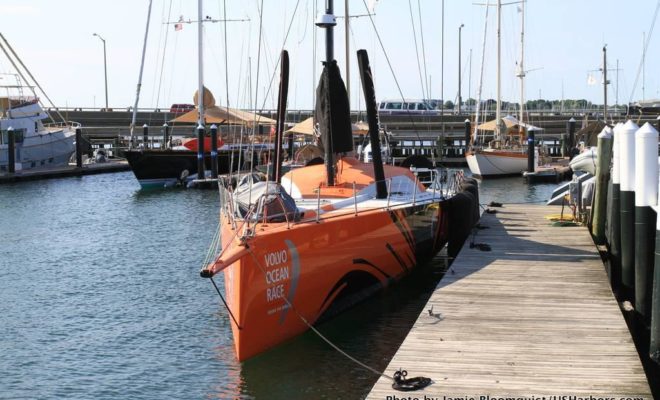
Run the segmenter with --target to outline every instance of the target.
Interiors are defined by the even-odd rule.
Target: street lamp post
[[[460,116],[461,110],[461,105],[462,101],[461,92],[461,31],[465,24],[461,24],[459,27],[458,38],[458,97],[457,108],[458,112],[457,112]]]
[[[99,34],[95,33],[92,35],[97,37],[102,41],[103,45],[104,68],[105,88],[105,110],[107,111],[109,110],[108,105],[108,91],[107,70],[107,66],[106,47],[106,43],[105,39],[100,36]]]

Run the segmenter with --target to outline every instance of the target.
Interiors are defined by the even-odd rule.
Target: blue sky
[[[0,0],[0,24],[2,32],[57,105],[73,107],[103,107],[104,97],[102,42],[92,33],[98,33],[107,40],[110,107],[125,108],[134,103],[147,10],[148,0]],[[589,72],[600,82],[600,69],[603,43],[608,47],[608,68],[614,69],[619,59],[619,104],[642,99],[641,77],[634,94],[632,88],[641,58],[643,32],[650,41],[645,63],[644,98],[660,98],[660,49],[659,26],[648,36],[658,0],[528,0],[526,4],[525,69],[532,69],[526,81],[526,99],[537,99],[583,98],[602,103],[602,86],[586,84]],[[291,67],[289,108],[310,108],[316,81],[312,69],[323,55],[322,32],[318,32],[316,62],[313,50],[313,0],[264,0],[263,38],[261,54],[258,58],[259,0],[226,0],[228,18],[249,18],[251,22],[231,22],[228,26],[228,86],[225,82],[223,25],[219,23],[205,25],[205,82],[220,103],[225,104],[228,96],[231,106],[252,107],[256,91],[258,107],[274,108],[274,97],[266,93],[287,28],[298,5],[285,48],[290,51]],[[408,98],[422,98],[428,91],[433,98],[441,98],[441,0],[381,0],[376,4],[374,20],[403,95]],[[197,85],[196,26],[186,25],[177,33],[172,25],[164,25],[171,4],[170,20],[197,18],[197,2],[192,0],[153,0],[152,19],[140,106],[151,107],[190,102]],[[462,22],[463,98],[476,97],[480,71],[485,8],[467,0],[445,0],[444,57],[444,99],[454,100],[457,92],[458,28]],[[351,94],[353,107],[361,103],[355,49],[368,49],[372,62],[378,99],[401,97],[368,17],[351,18]],[[514,76],[515,61],[519,58],[520,15],[515,4],[504,7],[502,17],[502,90],[504,100],[519,101],[518,81]],[[495,8],[491,7],[485,54],[483,98],[495,98]],[[344,22],[340,19],[336,32],[336,56],[344,73]],[[206,0],[204,14],[216,18],[222,18],[223,0]],[[350,14],[365,14],[365,0],[350,0]],[[616,71],[610,71],[609,104],[616,99]],[[344,0],[335,0],[335,15],[344,15]],[[0,56],[0,71],[10,72],[10,65]],[[470,48],[472,52],[471,74],[468,69]],[[167,49],[162,45],[169,29]],[[424,76],[420,80],[418,59]],[[412,28],[417,34],[417,52]],[[321,9],[325,1],[316,1]]]

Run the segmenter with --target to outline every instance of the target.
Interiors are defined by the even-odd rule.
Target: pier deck
[[[130,171],[130,167],[127,162],[123,160],[117,161],[113,160],[105,163],[91,164],[84,164],[80,169],[74,165],[76,164],[56,167],[48,167],[28,169],[21,171],[17,171],[13,174],[0,172],[0,184],[25,181],[78,176],[126,171]]]
[[[644,371],[622,314],[610,289],[602,261],[587,229],[583,227],[553,227],[544,216],[560,212],[559,206],[505,205],[495,215],[484,214],[480,223],[488,228],[479,231],[474,242],[489,244],[493,250],[489,252],[470,247],[468,240],[449,271],[441,280],[418,319],[385,371],[391,377],[400,367],[408,371],[408,377],[423,376],[431,378],[435,383],[423,390],[412,392],[399,392],[392,389],[390,380],[380,377],[367,399],[428,398],[479,396],[579,396],[652,398]]]

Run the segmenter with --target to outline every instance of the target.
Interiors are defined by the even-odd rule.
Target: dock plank
[[[524,396],[565,395],[624,396],[651,399],[651,392],[639,357],[618,305],[609,287],[608,279],[598,251],[585,227],[553,227],[544,216],[560,213],[562,208],[533,205],[506,205],[495,214],[484,214],[480,223],[489,229],[479,230],[473,242],[489,244],[491,252],[470,247],[469,239],[447,273],[439,283],[413,327],[384,372],[391,376],[400,368],[406,369],[409,377],[428,376],[435,382],[424,390],[406,393],[394,391],[388,379],[381,377],[368,395],[367,399],[468,397],[473,396]]]

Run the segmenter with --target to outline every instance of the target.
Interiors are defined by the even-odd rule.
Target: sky
[[[485,0],[349,0],[350,25],[350,88],[352,109],[363,107],[355,50],[363,48],[369,52],[378,99],[431,98],[455,101],[458,90],[458,36],[461,23],[462,98],[476,97],[483,65],[482,98],[496,98],[496,7],[489,7],[485,50],[483,44],[486,14]],[[602,47],[607,44],[609,104],[660,98],[660,47],[659,26],[649,35],[659,0],[527,0],[525,7],[525,99],[585,99],[601,105],[604,97],[601,83]],[[134,105],[150,0],[0,0],[0,30],[57,107],[101,107],[105,106],[103,45],[96,33],[106,40],[109,107],[117,109]],[[214,19],[223,19],[225,5],[228,19],[250,20],[226,22],[227,51],[225,47],[224,22],[204,23],[204,82],[219,104],[242,108],[275,109],[279,71],[274,67],[283,48],[289,51],[291,65],[288,109],[311,109],[324,54],[324,33],[313,25],[314,15],[324,8],[325,0],[205,0],[203,14]],[[174,103],[191,103],[198,82],[197,25],[184,23],[180,31],[166,21],[197,20],[197,0],[153,0],[139,107],[167,108]],[[503,100],[519,102],[519,80],[515,76],[515,64],[520,58],[520,4],[502,6],[502,57],[501,84]],[[335,33],[335,56],[345,77],[344,0],[335,0],[335,13],[339,18]],[[632,91],[642,58],[644,37],[648,43],[643,76]],[[0,53],[0,73],[14,73],[9,62]],[[373,18],[365,16],[369,3],[375,3]],[[587,84],[591,74],[597,84]],[[258,9],[263,4],[262,21]],[[0,85],[11,79],[5,75]]]

